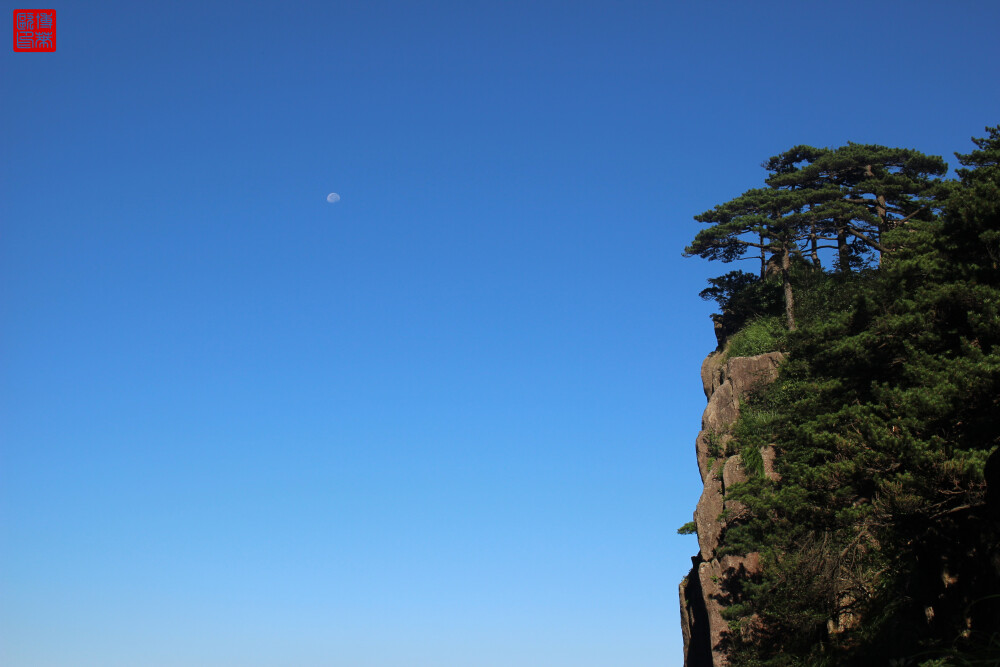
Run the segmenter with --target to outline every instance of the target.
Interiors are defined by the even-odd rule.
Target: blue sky
[[[761,161],[796,144],[884,143],[951,157],[1000,120],[996,3],[366,2],[59,3],[56,54],[4,52],[0,192],[0,663],[11,667],[126,666],[598,667],[682,664],[676,586],[689,567],[696,540],[674,534],[690,517],[700,491],[693,444],[704,405],[697,369],[714,344],[708,305],[696,297],[706,278],[730,269],[680,255],[699,228],[692,216],[762,183]]]

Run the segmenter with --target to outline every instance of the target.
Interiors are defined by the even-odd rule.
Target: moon
[[[338,202],[341,198],[339,194],[334,192],[329,194],[326,198],[327,202],[334,203]]]

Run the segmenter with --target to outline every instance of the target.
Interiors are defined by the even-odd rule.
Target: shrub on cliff
[[[730,337],[726,351],[727,357],[753,356],[781,349],[784,338],[785,330],[780,317],[773,316],[771,317],[759,317],[752,320]]]

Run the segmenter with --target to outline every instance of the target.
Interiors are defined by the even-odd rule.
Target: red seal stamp
[[[57,28],[56,15],[56,9],[14,9],[13,14],[13,51],[18,52],[54,52],[56,48],[56,32]]]

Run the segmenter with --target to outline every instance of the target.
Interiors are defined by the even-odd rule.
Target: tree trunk
[[[810,225],[811,256],[812,264],[818,269],[821,268],[820,260],[818,254],[818,242],[815,224]]]
[[[759,232],[759,238],[761,251],[760,258],[761,263],[760,272],[760,280],[764,281],[766,274],[766,256],[764,246],[764,236],[763,232]]]
[[[889,229],[889,222],[885,196],[882,194],[876,194],[876,213],[879,220],[878,227],[877,240],[881,245],[881,234]],[[865,165],[865,175],[871,178],[874,178],[872,165]],[[878,250],[878,256],[879,268],[882,264],[882,251]]]
[[[879,225],[880,229],[885,230],[887,223],[887,209],[885,196],[881,194],[876,194],[876,212],[880,221]],[[865,175],[870,178],[874,179],[875,177],[872,165],[870,164],[865,166]]]
[[[790,278],[790,251],[787,247],[783,249],[781,257],[781,272],[783,284],[786,315],[788,329],[793,332],[796,328],[794,313],[794,298]]]
[[[849,248],[847,242],[847,232],[844,226],[838,225],[837,230],[838,271],[843,274],[850,272],[850,263]]]

